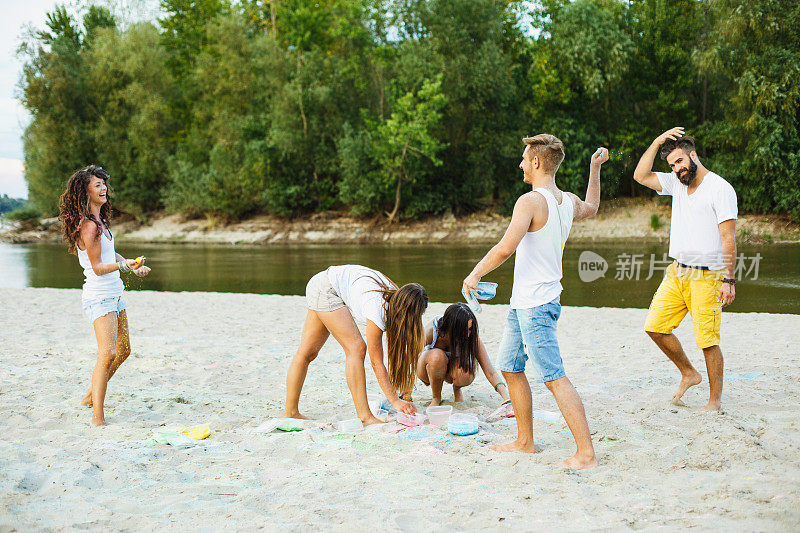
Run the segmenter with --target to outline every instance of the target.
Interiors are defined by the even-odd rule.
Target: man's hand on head
[[[666,131],[656,138],[656,140],[659,146],[664,144],[668,140],[676,140],[684,135],[684,127],[675,127]]]

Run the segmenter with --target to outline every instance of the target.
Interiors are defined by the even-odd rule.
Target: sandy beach
[[[193,531],[275,529],[290,531],[329,530],[431,531],[496,530],[650,530],[663,527],[708,530],[783,531],[800,529],[800,317],[793,315],[729,313],[723,316],[722,338],[726,375],[722,414],[700,413],[709,393],[701,352],[695,348],[689,317],[676,332],[705,381],[685,394],[686,408],[667,403],[678,381],[677,371],[642,331],[645,309],[564,307],[558,329],[567,372],[583,398],[601,467],[574,473],[556,465],[575,451],[564,421],[534,423],[539,452],[532,456],[491,452],[490,444],[510,441],[516,430],[513,419],[484,424],[479,435],[457,437],[432,427],[410,430],[392,422],[355,434],[338,434],[331,425],[338,419],[353,418],[354,410],[345,381],[343,352],[331,339],[311,366],[300,408],[318,421],[300,432],[256,432],[261,423],[282,414],[286,369],[296,348],[305,311],[304,297],[209,293],[128,292],[133,354],[108,385],[105,428],[90,428],[91,411],[76,404],[88,388],[97,348],[90,323],[82,316],[79,289],[0,289],[0,531],[75,530]],[[480,374],[455,409],[486,417],[497,407],[499,398]],[[153,442],[153,431],[208,423],[212,436],[186,449]],[[479,319],[481,334],[493,360],[501,337],[505,305],[486,305]],[[557,412],[555,401],[543,385],[533,384],[535,409]],[[423,411],[432,395],[419,381],[413,398]],[[379,392],[373,373],[367,368],[368,392]],[[431,303],[426,317],[442,313],[446,304]],[[445,389],[445,403],[452,403],[452,389]]]

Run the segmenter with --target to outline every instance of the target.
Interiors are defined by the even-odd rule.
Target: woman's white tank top
[[[542,194],[547,202],[548,217],[544,226],[537,231],[527,232],[518,245],[516,250],[512,291],[510,306],[514,309],[525,309],[539,306],[548,303],[560,295],[562,288],[560,281],[562,277],[562,257],[563,249],[570,232],[574,215],[574,203],[566,193],[562,194],[562,203],[558,204],[553,194],[545,188],[538,188],[533,190]]]
[[[80,265],[84,269],[85,281],[83,287],[82,299],[86,300],[91,299],[100,299],[121,296],[124,289],[124,285],[121,279],[119,271],[115,271],[110,273],[98,276],[94,272],[87,252],[77,247],[77,253]],[[116,257],[113,234],[109,240],[104,231],[100,235],[101,251],[101,262],[107,264],[116,263]]]

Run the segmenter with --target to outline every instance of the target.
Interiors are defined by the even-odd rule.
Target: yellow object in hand
[[[135,259],[135,260],[137,263],[141,263],[145,258],[144,256],[140,256]]]

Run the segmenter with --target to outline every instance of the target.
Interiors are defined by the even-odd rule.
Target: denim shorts
[[[84,314],[93,322],[97,319],[113,312],[120,312],[128,307],[128,302],[121,296],[118,297],[86,299],[82,300]]]
[[[524,372],[528,358],[532,361],[537,381],[549,382],[566,376],[556,336],[557,322],[561,311],[560,296],[548,303],[528,309],[509,309],[498,356],[498,367],[501,371],[513,373]]]

